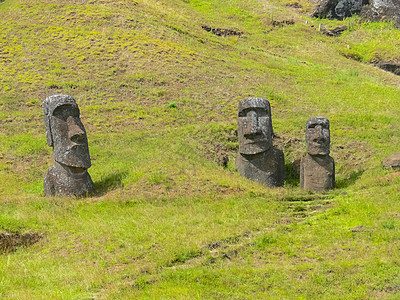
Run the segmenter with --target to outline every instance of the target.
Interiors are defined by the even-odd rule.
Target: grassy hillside
[[[26,299],[313,299],[356,299],[377,298],[398,299],[400,292],[400,201],[400,173],[382,169],[381,162],[384,157],[400,150],[400,78],[370,65],[378,60],[398,61],[400,32],[389,23],[364,23],[357,16],[339,22],[309,18],[312,7],[309,2],[250,0],[120,0],[57,0],[6,0],[0,4],[0,295],[5,298]],[[88,135],[93,168],[89,169],[97,190],[96,195],[87,199],[47,198],[43,196],[43,174],[53,162],[52,149],[47,146],[41,104],[46,97],[55,93],[68,94],[77,99]],[[287,182],[283,188],[269,189],[237,175],[234,165],[237,150],[236,119],[238,101],[249,96],[265,97],[271,102],[276,146],[285,152]],[[307,118],[320,115],[329,118],[331,125],[331,154],[336,162],[336,189],[328,193],[312,193],[301,190],[294,165],[305,153],[304,129]],[[348,28],[340,37],[329,37],[318,31],[320,23],[325,29],[347,24]],[[229,157],[227,168],[220,164],[223,157]]]

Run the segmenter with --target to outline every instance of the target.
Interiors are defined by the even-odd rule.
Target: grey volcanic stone
[[[343,18],[352,16],[353,14],[357,14],[361,12],[363,4],[363,0],[320,0],[319,4],[313,14],[313,17],[322,18],[338,19],[342,20]]]
[[[75,99],[67,95],[54,95],[45,99],[42,104],[46,129],[47,144],[53,148],[53,154],[55,162],[53,166],[49,168],[45,175],[44,184],[45,196],[75,196],[79,197],[89,195],[94,189],[94,185],[87,170],[91,165],[87,137],[85,129],[80,119],[80,112]]]
[[[387,169],[393,168],[396,169],[400,169],[400,153],[395,153],[386,157],[382,162],[383,167]]]
[[[380,21],[384,19],[391,20],[398,26],[400,26],[400,0],[371,0],[369,4],[364,6],[363,7],[360,15],[365,19],[367,19],[370,21]]]
[[[346,17],[350,17],[354,14],[357,14],[361,12],[362,6],[362,0],[340,0],[336,6],[335,9],[335,15],[336,15],[338,19],[342,19]]]
[[[335,166],[334,159],[329,156],[330,150],[330,138],[329,119],[322,117],[311,117],[306,124],[306,129],[307,155],[301,160],[300,169],[300,186],[302,188],[314,191],[324,191],[332,189],[335,187]]]
[[[394,21],[397,26],[400,26],[400,0],[320,0],[313,14],[313,17],[322,18],[338,19],[341,20],[346,17],[349,17],[354,14],[359,14],[364,18],[370,21],[380,21],[384,19],[388,19]]]
[[[283,186],[285,177],[285,170],[284,155],[282,151],[273,147],[272,142],[273,133],[271,115],[271,110],[270,103],[266,100],[262,98],[249,98],[239,102],[238,115],[238,128],[239,152],[236,161],[236,167],[238,172],[243,176],[271,187]]]

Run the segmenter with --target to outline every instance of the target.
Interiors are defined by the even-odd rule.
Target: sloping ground
[[[338,22],[309,19],[310,4],[306,2],[182,0],[166,1],[59,1],[7,0],[0,4],[0,227],[5,236],[10,232],[42,237],[32,245],[22,244],[0,257],[0,296],[17,298],[233,298],[372,298],[397,297],[399,292],[399,173],[383,170],[380,163],[385,156],[399,150],[399,77],[370,65],[378,59],[395,61],[398,57],[398,32],[388,23],[363,24],[356,17]],[[88,135],[93,165],[90,172],[97,188],[97,196],[86,199],[43,198],[42,177],[52,162],[51,151],[46,144],[40,102],[53,93],[69,94],[77,98]],[[285,152],[288,175],[286,187],[270,190],[240,177],[234,170],[234,159],[237,150],[236,111],[238,100],[249,96],[266,97],[271,102],[276,145]],[[337,163],[337,189],[327,194],[313,194],[300,190],[293,163],[304,154],[304,128],[307,118],[318,115],[327,116],[331,122],[332,155]],[[317,30],[321,21],[328,29],[347,24],[348,28],[340,37],[327,37]],[[220,165],[221,157],[230,158],[226,168]]]

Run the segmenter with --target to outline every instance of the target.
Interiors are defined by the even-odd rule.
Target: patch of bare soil
[[[390,72],[396,75],[400,76],[400,63],[395,61],[376,61],[372,64],[379,68],[388,72]]]
[[[388,174],[386,178],[387,178],[388,181],[391,181],[395,178],[400,176],[400,172],[396,172]]]
[[[201,25],[202,29],[208,32],[210,32],[214,34],[215,35],[224,37],[227,36],[240,36],[244,34],[245,33],[240,31],[229,29],[215,28],[205,25]]]
[[[226,167],[227,167],[229,161],[229,157],[230,155],[229,150],[225,147],[219,144],[215,145],[211,145],[208,147],[206,147],[207,151],[207,153],[205,153],[205,157],[209,160],[214,162],[221,166]]]
[[[285,4],[285,6],[293,8],[300,9],[302,8],[302,5],[298,2],[293,2]]]
[[[43,234],[39,233],[26,233],[22,234],[18,232],[5,232],[0,234],[0,254],[11,253],[22,247],[26,247],[38,242],[43,236]]]
[[[322,28],[321,27],[320,32],[328,36],[335,37],[340,36],[348,27],[346,25],[342,25],[334,28]]]

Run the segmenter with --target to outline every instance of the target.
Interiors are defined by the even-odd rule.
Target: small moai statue
[[[70,196],[83,197],[92,193],[94,189],[94,185],[87,169],[91,167],[91,163],[86,132],[84,127],[80,119],[80,113],[78,105],[73,97],[66,95],[54,95],[45,99],[42,104],[46,129],[47,145],[53,147],[54,165],[49,168],[46,173],[44,179],[44,191],[46,196]]]
[[[306,132],[307,154],[306,156],[302,158],[300,166],[300,188],[319,192],[334,189],[335,185],[335,166],[334,159],[329,155],[330,151],[330,128],[329,120],[324,117],[312,117],[306,121]]]
[[[272,188],[284,185],[285,175],[285,164],[283,151],[275,148],[272,143],[273,136],[273,132],[271,116],[271,105],[266,99],[253,97],[244,100],[239,103],[238,112],[238,128],[239,150],[236,160],[236,167],[238,172],[243,176],[247,178],[261,183]]]

